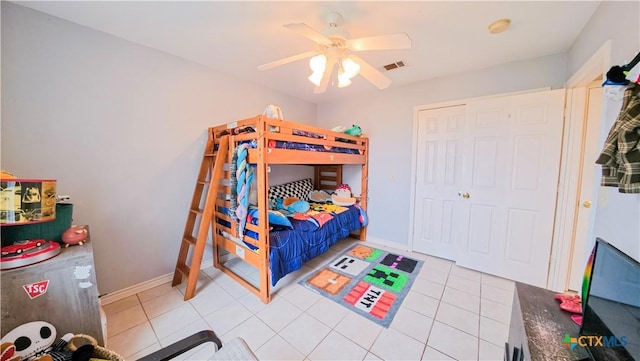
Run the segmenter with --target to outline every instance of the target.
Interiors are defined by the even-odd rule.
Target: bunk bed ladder
[[[204,153],[186,223],[172,283],[172,287],[180,284],[183,276],[187,278],[187,282],[184,300],[186,301],[194,297],[199,273],[210,227],[215,227],[213,220],[216,199],[229,149],[229,137],[221,137],[217,151],[215,149],[215,139],[213,134],[210,130]],[[186,264],[187,260],[191,252],[190,266]],[[216,230],[212,229],[212,235]],[[195,235],[193,230],[198,231]],[[190,252],[192,246],[194,249]]]

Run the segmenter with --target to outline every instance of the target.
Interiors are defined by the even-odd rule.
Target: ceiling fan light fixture
[[[318,72],[314,71],[308,78],[314,85],[319,86],[321,82],[323,75],[324,72]]]
[[[327,18],[328,27],[322,33],[303,23],[290,23],[283,26],[316,43],[316,49],[291,56],[258,66],[258,70],[265,70],[304,59],[309,59],[309,63],[312,73],[308,78],[316,87],[313,94],[324,93],[329,85],[335,85],[337,77],[339,87],[350,86],[352,77],[360,75],[379,89],[385,89],[391,84],[391,80],[370,64],[355,54],[346,56],[348,51],[407,49],[411,49],[411,40],[406,33],[401,33],[371,36],[358,38],[351,38],[348,32],[340,27],[343,18],[337,13],[331,13]],[[339,74],[333,74],[335,70]]]
[[[314,73],[320,73],[322,77],[322,73],[325,71],[327,61],[327,57],[323,54],[319,54],[311,58],[309,62],[309,65],[311,69]]]
[[[339,88],[343,88],[348,86],[352,83],[350,79],[346,74],[347,73],[343,73],[338,75],[338,86]]]
[[[360,69],[360,65],[352,59],[349,56],[342,61],[342,65],[343,73],[350,79],[357,75],[359,73]]]

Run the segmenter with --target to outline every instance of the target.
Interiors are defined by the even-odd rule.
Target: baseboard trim
[[[389,241],[385,239],[374,237],[367,235],[367,237],[366,242],[371,243],[372,243],[397,249],[405,251],[409,251],[409,248],[407,244],[401,244],[394,242]]]
[[[152,279],[147,281],[146,281],[100,296],[100,302],[102,306],[121,300],[125,298],[150,289],[172,281],[173,276],[173,272]],[[366,242],[377,244],[403,250],[408,250],[408,246],[389,241],[385,239],[367,236]],[[213,259],[202,260],[202,264],[207,266],[200,269],[205,269],[208,267],[213,267]]]
[[[172,281],[173,276],[173,272],[166,274],[134,285],[100,296],[100,302],[102,306],[121,300],[125,298],[150,289]],[[209,265],[200,269],[205,269],[209,267],[213,267],[213,258],[208,260],[202,260],[202,265]]]

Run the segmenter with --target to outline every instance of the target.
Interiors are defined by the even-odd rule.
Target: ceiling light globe
[[[342,66],[344,70],[344,75],[345,73],[348,78],[352,78],[358,74],[360,69],[360,65],[350,58],[347,58],[342,61]]]
[[[308,78],[314,85],[319,86],[321,82],[323,76],[323,72],[314,71]]]
[[[338,86],[339,88],[343,88],[348,86],[352,83],[350,79],[346,74],[347,73],[343,73],[338,75]]]
[[[325,69],[327,61],[327,57],[323,54],[322,54],[315,56],[310,59],[309,63],[311,70],[315,73],[323,73]]]

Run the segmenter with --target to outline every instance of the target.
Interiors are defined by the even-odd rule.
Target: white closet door
[[[460,236],[456,262],[462,266],[542,287],[546,286],[554,220],[563,123],[564,90],[553,90],[480,101],[466,104],[466,135],[463,159],[463,174],[458,201],[461,205],[459,222]]]
[[[458,209],[461,205],[458,201],[457,194],[462,178],[462,148],[465,135],[464,124],[465,108],[463,106],[420,111],[418,115],[418,157],[416,185],[413,238],[413,250],[420,252],[448,259],[455,260],[457,233],[457,224],[459,220]]]

